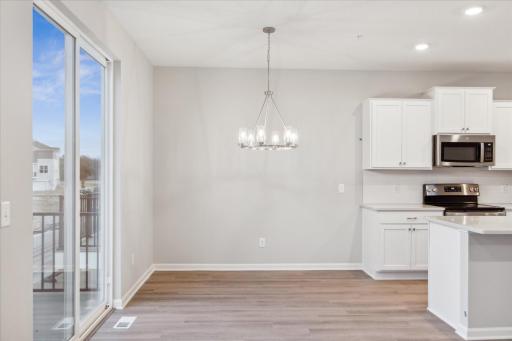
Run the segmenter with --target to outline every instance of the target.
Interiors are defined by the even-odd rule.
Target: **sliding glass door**
[[[110,290],[107,279],[110,275],[108,254],[111,250],[110,226],[110,177],[109,164],[111,136],[108,111],[108,61],[77,33],[62,25],[43,9],[33,8],[33,128],[32,176],[33,192],[33,268],[34,340],[55,341],[69,340],[79,335],[103,313],[109,304]]]
[[[74,87],[74,64],[75,40],[64,30],[39,11],[33,10],[33,129],[32,174],[33,196],[33,272],[34,340],[68,340],[74,333],[74,303],[75,299],[74,280],[74,238],[73,195],[74,179],[73,170],[74,148],[68,143],[69,127],[73,125],[74,99],[69,95]]]
[[[80,181],[79,185],[80,207],[80,235],[79,239],[80,255],[80,319],[85,321],[99,309],[105,306],[106,302],[105,289],[105,239],[104,217],[101,213],[104,209],[105,197],[103,189],[105,149],[104,144],[104,101],[105,67],[82,47],[79,51],[80,77],[80,84],[79,91],[80,97],[79,142],[79,165]]]

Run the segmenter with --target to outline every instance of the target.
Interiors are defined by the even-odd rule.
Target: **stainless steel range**
[[[478,199],[480,192],[478,184],[425,184],[423,187],[423,203],[426,204],[445,208],[444,213],[445,216],[502,216],[506,215],[506,211],[504,207],[479,204]]]

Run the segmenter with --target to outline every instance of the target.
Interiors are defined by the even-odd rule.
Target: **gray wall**
[[[511,75],[494,73],[395,72],[313,71],[282,70],[274,72],[273,85],[280,108],[290,124],[299,127],[301,147],[291,152],[261,152],[241,151],[236,144],[238,127],[254,124],[263,96],[266,71],[254,69],[158,68],[154,72],[155,107],[154,148],[155,218],[155,263],[357,263],[361,262],[360,204],[363,199],[363,181],[373,186],[407,183],[419,187],[424,179],[442,180],[447,174],[441,172],[374,173],[361,171],[360,120],[361,102],[368,97],[417,97],[433,85],[497,86],[496,97],[500,99],[512,98]],[[267,237],[267,248],[258,248],[258,237]],[[337,193],[338,183],[345,183],[345,194]],[[489,182],[507,183],[507,175],[499,175],[500,179]],[[374,188],[364,194],[375,199]],[[395,195],[394,202],[410,197]]]
[[[31,340],[32,336],[32,230],[31,171],[32,133],[31,129],[32,64],[32,1],[0,1],[0,197],[1,201],[10,201],[12,206],[11,217],[12,223],[10,227],[0,228],[0,340]]]

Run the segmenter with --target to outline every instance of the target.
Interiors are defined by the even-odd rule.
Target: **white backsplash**
[[[426,183],[476,183],[480,185],[481,194],[479,200],[482,203],[512,203],[512,171],[488,171],[487,169],[467,168],[441,168],[430,171],[363,171],[363,202],[368,203],[421,203],[423,194],[422,191],[422,185]]]

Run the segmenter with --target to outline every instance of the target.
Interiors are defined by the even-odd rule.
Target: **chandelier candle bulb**
[[[292,127],[291,137],[291,141],[292,145],[297,145],[298,143],[298,133],[297,129],[293,128]]]
[[[265,144],[266,139],[266,135],[265,128],[264,126],[258,126],[257,128],[256,137],[257,142],[261,145]]]
[[[284,135],[284,140],[283,142],[287,145],[291,145],[292,139],[292,134],[291,127],[287,127],[285,130]]]
[[[248,135],[248,133],[247,128],[240,128],[238,137],[239,145],[242,146],[242,147],[247,145]]]
[[[278,131],[274,131],[272,134],[272,145],[277,146],[279,145],[280,141],[280,136]]]
[[[250,129],[249,131],[248,129],[247,139],[247,143],[249,147],[254,147],[255,145],[255,135],[254,130]]]

